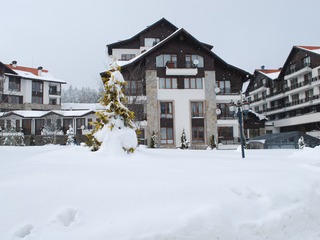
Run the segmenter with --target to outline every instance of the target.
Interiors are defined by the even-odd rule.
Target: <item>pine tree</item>
[[[134,117],[134,113],[131,111],[123,104],[126,100],[124,93],[124,87],[126,84],[120,71],[120,68],[115,62],[110,65],[110,70],[105,73],[105,77],[102,77],[103,84],[105,90],[102,97],[100,101],[102,105],[106,106],[106,110],[102,111],[96,113],[97,117],[101,121],[93,122],[94,127],[93,131],[87,135],[89,139],[87,145],[94,151],[98,150],[104,140],[105,136],[101,136],[102,130],[107,126],[111,132],[115,129],[119,130],[129,128],[134,131],[136,128],[133,122]],[[129,153],[130,152],[134,152],[135,146],[127,146],[131,144],[122,144],[122,148]],[[136,133],[134,132],[136,142],[137,140]]]
[[[181,144],[180,148],[183,149],[187,149],[189,146],[189,141],[187,141],[186,134],[185,135],[185,131],[184,128],[182,133],[181,140]]]
[[[216,144],[214,135],[213,134],[210,138],[210,145],[209,146],[212,150],[216,148]]]
[[[154,130],[151,137],[151,141],[150,148],[157,148],[157,138],[155,133]]]

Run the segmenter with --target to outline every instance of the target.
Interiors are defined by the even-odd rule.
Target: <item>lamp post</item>
[[[242,158],[245,158],[244,146],[243,127],[243,112],[246,116],[247,115],[250,105],[249,107],[249,102],[245,101],[247,100],[241,101],[239,100],[236,105],[231,99],[231,101],[229,105],[229,110],[231,114],[231,115],[235,115],[238,117],[238,121],[240,126],[240,132],[241,146]]]

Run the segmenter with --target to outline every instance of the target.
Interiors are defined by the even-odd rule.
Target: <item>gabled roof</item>
[[[40,80],[50,82],[55,82],[59,83],[66,84],[66,82],[62,80],[54,78],[49,72],[48,70],[42,69],[41,70],[41,74],[39,74],[39,69],[35,68],[26,67],[22,66],[19,66],[11,64],[5,64],[5,67],[11,70],[11,72],[6,72],[5,75],[12,76],[19,76],[23,78],[36,80]]]
[[[287,67],[290,63],[290,59],[292,58],[293,54],[297,52],[297,51],[301,51],[301,50],[310,52],[316,54],[320,54],[320,46],[293,46],[293,47],[290,52],[283,66],[282,70],[279,75],[279,78],[282,78],[285,74],[285,73]]]
[[[174,31],[178,29],[177,27],[170,22],[164,18],[163,18],[151,25],[146,28],[132,37],[128,39],[120,41],[113,43],[107,45],[108,49],[108,54],[111,55],[112,53],[110,52],[112,48],[114,48],[118,47],[135,40],[140,38],[140,35],[148,31],[149,31],[155,27],[159,25],[164,24],[169,25],[167,26],[173,30],[171,31]]]
[[[92,110],[74,111],[66,111],[58,110],[44,111],[24,110],[16,110],[12,111],[0,113],[1,114],[0,116],[3,117],[7,117],[13,115],[15,115],[24,118],[43,118],[49,115],[54,114],[65,117],[82,117],[91,114],[93,114],[97,111]]]
[[[227,66],[227,67],[231,67],[246,74],[250,75],[249,73],[241,69],[231,65],[227,63],[217,55],[211,51],[211,49],[207,47],[208,46],[199,41],[184,29],[180,28],[166,38],[155,45],[141,54],[130,60],[125,62],[123,62],[119,65],[124,68],[133,64],[137,62],[150,54],[158,49],[171,40],[180,35],[183,34],[192,40],[196,44],[205,51],[212,56],[221,63]],[[104,75],[105,72],[102,72],[99,74]]]
[[[310,51],[317,54],[320,54],[320,46],[295,46],[298,48],[305,50]]]
[[[28,72],[31,73],[36,76],[39,76],[39,70],[35,68],[26,67],[22,66],[14,66],[11,64],[6,64],[6,66],[14,71],[16,70],[24,72]],[[46,70],[42,69],[43,74],[44,73],[48,73],[48,70]]]
[[[272,80],[273,80],[277,79],[282,69],[257,69],[254,71],[262,74]]]
[[[179,29],[165,18],[163,18],[151,25],[146,28],[132,37],[128,39],[120,41],[113,43],[107,45],[108,50],[108,54],[111,55],[112,53],[112,48],[115,48],[123,46],[123,45],[136,40],[140,38],[140,35],[151,30],[152,29],[162,24],[166,24],[173,31],[175,31]],[[211,50],[213,47],[212,45],[205,43],[201,43]]]

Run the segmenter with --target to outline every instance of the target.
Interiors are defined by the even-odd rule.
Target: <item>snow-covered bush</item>
[[[3,144],[3,145],[12,146],[23,146],[25,145],[24,141],[24,137],[23,133],[22,133],[15,128],[8,128],[5,130],[3,130],[1,135],[4,137]]]
[[[110,65],[110,70],[105,73],[105,77],[102,78],[105,90],[101,99],[101,104],[106,106],[106,110],[95,113],[100,120],[100,121],[94,123],[94,128],[92,132],[86,136],[90,139],[87,143],[93,151],[100,150],[109,153],[122,149],[126,152],[130,153],[134,151],[138,144],[136,132],[135,133],[136,128],[133,122],[134,117],[134,113],[127,108],[124,104],[125,100],[124,89],[125,84],[126,84],[120,71],[120,66],[119,68],[115,62]]]
[[[60,126],[57,126],[53,120],[50,124],[46,124],[43,128],[41,132],[42,137],[43,135],[43,140],[44,140],[46,144],[55,144],[56,142],[56,136],[59,135],[63,135],[63,132]]]

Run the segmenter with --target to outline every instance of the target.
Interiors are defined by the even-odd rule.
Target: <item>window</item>
[[[145,38],[144,41],[145,47],[152,47],[156,45],[156,44],[160,42],[160,39],[158,38]]]
[[[32,84],[32,91],[35,92],[42,92],[43,90],[43,83],[41,82],[33,81]]]
[[[255,112],[259,112],[259,106],[255,106],[257,107],[254,107]]]
[[[43,82],[37,81],[32,81],[32,103],[36,103],[41,104],[43,103]]]
[[[296,71],[296,67],[295,64],[291,64],[290,66],[289,64],[289,74],[294,73]]]
[[[92,123],[93,119],[92,121],[92,118],[88,118],[88,122],[87,129],[91,130],[93,128]]]
[[[266,99],[266,95],[267,95],[265,90],[264,92],[263,90],[262,95],[262,99]]]
[[[128,81],[125,83],[127,83],[126,87],[125,85],[126,95],[137,95],[137,81]]]
[[[176,68],[177,66],[177,55],[175,54],[163,54],[156,57],[156,67],[165,67]]]
[[[160,105],[160,117],[163,118],[173,118],[173,111],[172,102],[161,102]]]
[[[299,94],[296,94],[292,95],[292,104],[295,105],[299,103]]]
[[[134,58],[135,58],[136,55],[134,54],[121,54],[121,58],[120,61],[128,61]]]
[[[82,126],[85,126],[85,118],[77,118],[76,121],[76,127],[77,131],[79,128],[80,130]]]
[[[199,117],[203,118],[204,115],[203,102],[191,102],[191,117],[194,118]]]
[[[162,89],[177,89],[177,78],[159,78],[159,88]]]
[[[50,85],[49,88],[49,94],[52,95],[60,95],[60,92],[58,90],[58,86],[56,85]]]
[[[258,99],[258,94],[255,94],[254,97],[254,101],[257,101]]]
[[[58,102],[56,98],[49,98],[49,104],[52,105],[57,105],[57,101]]]
[[[9,100],[6,102],[13,104],[18,104],[23,102],[20,102],[20,97],[19,96],[9,95],[7,100]]]
[[[9,79],[9,90],[14,91],[20,91],[20,82],[21,82],[19,78],[12,76],[10,76]]]
[[[189,55],[185,55],[185,67],[188,68],[204,67],[204,60],[202,56],[196,55],[191,55],[187,54]]]
[[[304,77],[304,83],[306,84],[311,83],[312,77],[312,73],[307,73],[309,74],[305,74]]]
[[[219,142],[229,140],[234,140],[233,133],[233,127],[218,127]]]
[[[9,119],[7,120],[6,121],[6,127],[7,129],[11,129],[11,120]]]
[[[267,110],[267,103],[264,103],[262,106],[264,112],[268,111]]]
[[[202,126],[193,126],[192,129],[192,142],[195,143],[204,143],[204,127]]]
[[[184,88],[187,89],[203,89],[203,87],[202,78],[184,78]]]
[[[313,89],[312,89],[305,91],[305,95],[306,101],[311,101],[313,97],[314,93]]]
[[[42,96],[32,96],[32,103],[42,104],[43,103],[43,99]]]
[[[162,144],[173,144],[173,128],[169,127],[161,127],[160,129],[161,141],[160,139],[161,143]]]
[[[299,79],[295,78],[291,80],[291,88],[293,89],[298,87],[298,80]]]
[[[20,129],[20,121],[21,120],[17,119],[15,125],[17,131],[21,130]]]
[[[230,80],[226,80],[222,81],[218,81],[217,83],[220,90],[220,93],[223,94],[227,94],[231,93],[231,85]]]
[[[217,109],[220,109],[221,111],[221,115],[220,113],[217,117],[220,119],[221,118],[229,118],[233,117],[232,113],[231,115],[229,109],[229,104],[223,103],[221,103],[217,105]]]
[[[310,56],[306,56],[308,57],[303,58],[302,62],[303,60],[303,66],[306,67],[310,67],[311,65],[311,61]]]

